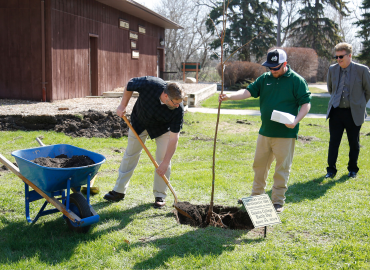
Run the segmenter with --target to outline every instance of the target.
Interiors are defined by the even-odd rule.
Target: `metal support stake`
[[[91,174],[88,175],[87,190],[87,202],[89,206],[91,206],[90,203],[90,188]]]
[[[66,210],[69,211],[70,195],[70,191],[71,179],[70,177],[67,181],[67,191],[66,206]]]
[[[267,230],[267,226],[265,226],[264,229],[264,238],[266,238]]]

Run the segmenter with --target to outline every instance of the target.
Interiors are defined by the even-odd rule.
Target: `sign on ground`
[[[246,198],[242,198],[243,203],[255,228],[267,226],[271,226],[276,224],[280,224],[281,222],[269,197],[266,193],[262,195],[252,196]]]

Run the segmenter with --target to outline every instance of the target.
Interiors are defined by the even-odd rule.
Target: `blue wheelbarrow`
[[[97,173],[101,165],[106,161],[103,155],[67,144],[52,145],[15,151],[12,154],[17,162],[18,168],[0,154],[0,160],[4,165],[25,182],[25,202],[26,218],[29,223],[35,223],[39,217],[54,213],[60,211],[67,222],[68,227],[74,231],[84,233],[88,232],[92,224],[97,223],[100,217],[90,205],[90,181]],[[64,153],[69,158],[75,155],[86,155],[96,163],[89,166],[69,168],[54,168],[42,166],[30,161],[42,157],[49,157],[53,158]],[[46,200],[33,220],[30,216],[30,203],[44,198]],[[81,186],[87,184],[87,199],[80,192]],[[45,210],[48,203],[52,204],[56,208]],[[71,194],[71,189],[76,192]],[[33,188],[30,192],[29,187]]]

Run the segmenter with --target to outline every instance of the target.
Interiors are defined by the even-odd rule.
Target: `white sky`
[[[159,0],[134,0],[134,1],[139,3],[147,7],[148,8],[153,10],[153,9],[157,2],[158,4]]]

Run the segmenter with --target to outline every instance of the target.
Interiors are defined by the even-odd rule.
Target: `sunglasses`
[[[344,56],[349,54],[345,54],[343,55],[337,56],[333,56],[334,59],[339,59],[337,58],[342,59],[343,59]]]
[[[268,68],[271,70],[275,71],[279,70],[284,63],[283,63],[277,67],[274,68],[270,67]]]
[[[171,102],[176,106],[181,104],[182,102],[182,101],[178,103],[175,103],[170,97]]]

